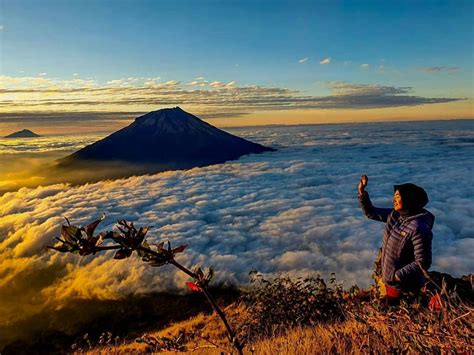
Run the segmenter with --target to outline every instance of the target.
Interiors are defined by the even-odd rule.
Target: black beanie
[[[416,211],[420,211],[428,202],[428,195],[424,189],[414,184],[410,183],[405,183],[407,184],[394,185],[394,192],[399,191],[402,201],[403,210]]]

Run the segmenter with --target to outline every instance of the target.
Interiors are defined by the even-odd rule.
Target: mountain
[[[220,163],[231,160],[235,160],[244,155],[275,150],[230,134],[207,123],[177,107],[150,112],[135,119],[133,123],[109,136],[86,147],[59,161],[59,167],[70,167],[87,166],[89,162],[101,163],[130,163],[131,165],[146,164],[151,172],[178,169],[183,169]]]
[[[40,137],[40,135],[36,134],[33,132],[27,129],[23,129],[23,130],[15,132],[11,134],[4,137],[5,138],[29,138]]]

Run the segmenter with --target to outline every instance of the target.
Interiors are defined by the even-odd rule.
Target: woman
[[[402,293],[409,292],[417,293],[424,284],[424,272],[430,267],[432,259],[431,245],[432,239],[432,229],[435,216],[423,208],[428,203],[428,197],[424,189],[416,185],[410,183],[394,186],[393,209],[379,208],[373,206],[365,188],[368,182],[368,177],[363,175],[358,186],[358,196],[361,207],[367,217],[382,222],[386,223],[383,239],[381,258],[381,276],[386,289],[387,297],[398,298]]]

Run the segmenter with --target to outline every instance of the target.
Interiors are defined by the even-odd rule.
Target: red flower
[[[400,291],[396,288],[392,286],[388,285],[385,285],[386,291],[386,293],[387,297],[392,298],[399,298],[401,295]]]
[[[439,312],[441,309],[441,299],[439,294],[434,294],[430,299],[428,306],[431,311],[434,311]]]
[[[200,292],[198,291],[202,291],[201,287],[196,284],[197,283],[191,282],[186,282],[186,285],[190,290]]]

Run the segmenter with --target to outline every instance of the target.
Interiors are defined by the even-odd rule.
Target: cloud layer
[[[3,159],[3,155],[7,154],[26,153],[65,152],[75,151],[100,139],[104,138],[104,134],[84,134],[86,135],[54,136],[44,136],[32,139],[12,138],[0,138],[0,159]]]
[[[45,114],[52,113],[50,120],[55,116],[59,119],[71,120],[70,115],[82,115],[91,119],[100,115],[107,117],[121,116],[125,113],[154,111],[157,107],[183,105],[205,118],[235,116],[258,111],[302,109],[358,109],[412,106],[456,101],[460,98],[427,98],[412,94],[413,88],[345,83],[338,83],[350,89],[342,95],[336,91],[327,96],[318,96],[304,95],[298,91],[285,88],[251,85],[240,85],[234,81],[227,82],[215,81],[198,78],[188,83],[173,81],[161,82],[159,78],[124,78],[101,83],[91,79],[56,80],[45,77],[16,77],[0,76],[0,107],[4,113],[0,114],[0,123],[21,120],[48,119]],[[330,58],[325,58],[320,64],[330,64]],[[334,88],[334,83],[327,83],[330,89]],[[306,63],[306,57],[299,62]]]
[[[169,239],[173,244],[190,243],[189,250],[179,258],[186,265],[215,265],[219,282],[246,283],[249,270],[256,269],[269,275],[285,272],[295,275],[336,272],[348,287],[355,283],[365,286],[369,283],[373,260],[381,241],[383,224],[365,219],[357,204],[356,186],[361,174],[366,173],[371,177],[368,189],[376,205],[390,206],[393,184],[411,181],[425,187],[431,197],[428,207],[436,216],[434,235],[434,269],[458,275],[473,272],[474,234],[474,208],[471,159],[474,153],[474,121],[303,126],[235,129],[231,132],[263,144],[279,148],[277,152],[248,156],[238,161],[207,167],[91,184],[75,187],[57,185],[21,190],[0,196],[0,318],[7,322],[35,313],[46,305],[61,304],[74,297],[107,299],[157,290],[183,290],[186,277],[169,268],[154,269],[144,265],[135,257],[122,261],[112,259],[112,253],[87,258],[44,251],[44,246],[57,236],[64,215],[74,223],[85,224],[105,212],[107,216],[99,230],[111,229],[117,219],[124,218],[141,225],[152,225],[150,235],[154,240]]]

